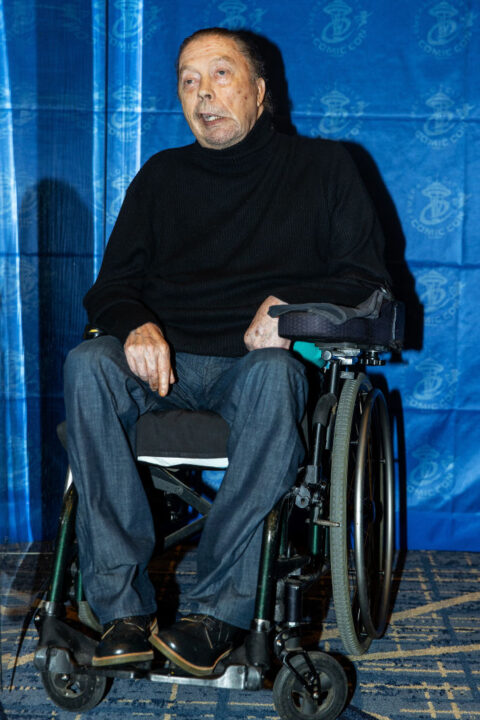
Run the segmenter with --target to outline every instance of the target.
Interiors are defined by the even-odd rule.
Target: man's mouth
[[[223,116],[211,113],[199,113],[199,116],[203,122],[208,123],[212,123],[218,120],[224,119],[223,118]]]

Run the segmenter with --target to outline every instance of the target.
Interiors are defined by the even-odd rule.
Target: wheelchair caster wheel
[[[275,679],[273,689],[273,699],[275,707],[282,720],[335,720],[343,710],[346,700],[348,688],[347,678],[341,665],[331,656],[321,652],[310,652],[307,659],[306,654],[300,653],[292,657],[290,662],[292,670],[284,665]]]
[[[47,694],[58,707],[73,712],[84,712],[93,708],[100,703],[108,691],[110,685],[107,678],[102,676],[76,673],[55,673],[46,671],[41,673],[41,679]]]

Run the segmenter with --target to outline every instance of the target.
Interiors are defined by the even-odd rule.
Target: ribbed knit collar
[[[268,111],[264,110],[252,129],[242,141],[230,147],[217,150],[203,147],[196,141],[191,147],[196,160],[206,167],[226,170],[240,167],[244,169],[250,166],[257,166],[263,156],[271,152],[271,142],[275,134],[272,123],[272,117]]]

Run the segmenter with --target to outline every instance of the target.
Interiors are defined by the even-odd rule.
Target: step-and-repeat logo
[[[413,451],[412,455],[417,461],[416,465],[409,471],[408,480],[408,492],[415,495],[418,500],[426,500],[435,497],[441,498],[450,492],[454,483],[454,462],[453,455],[442,452],[428,444],[425,444]]]
[[[442,149],[455,144],[464,136],[466,128],[465,121],[475,106],[461,103],[452,90],[439,88],[426,93],[421,101],[412,108],[411,116],[415,118],[427,115],[420,129],[416,130],[415,137],[423,143],[435,149]]]
[[[37,22],[37,16],[30,3],[22,2],[14,2],[9,4],[8,23],[5,23],[4,14],[0,14],[0,31],[5,33],[9,36],[19,36],[27,34],[34,34]]]
[[[431,269],[420,274],[417,278],[420,299],[424,306],[424,319],[425,325],[434,326],[444,325],[454,320],[459,306],[461,290],[466,284],[457,280],[453,280],[438,270]]]
[[[441,407],[449,407],[455,398],[458,378],[458,370],[452,367],[448,368],[445,364],[432,357],[427,357],[415,365],[415,369],[421,376],[414,385],[412,393],[406,399],[406,404],[412,407],[429,409]]]
[[[38,191],[36,187],[27,187],[27,189],[23,192],[18,210],[18,221],[21,232],[24,236],[27,230],[27,229],[38,224]],[[17,187],[20,185],[17,178]]]
[[[261,21],[266,12],[264,8],[260,7],[256,2],[244,2],[240,0],[213,0],[207,7],[204,14],[204,27],[210,27],[215,26],[230,29],[247,29],[258,32],[261,30]]]
[[[11,131],[12,125],[11,98],[9,86],[0,86],[0,138],[8,137]]]
[[[410,191],[407,203],[407,211],[413,228],[427,237],[436,239],[441,238],[461,226],[464,214],[464,207],[468,196],[449,180],[444,182],[436,180],[429,180],[423,186],[418,185]]]
[[[119,89],[112,93],[113,102],[112,103],[115,109],[110,118],[108,124],[108,130],[109,134],[114,135],[123,142],[128,142],[137,140],[141,132],[145,132],[149,130],[153,123],[156,115],[152,112],[142,115],[142,103],[152,108],[155,104],[155,100],[153,97],[149,98],[142,98],[142,94],[138,89],[128,85],[123,85]]]
[[[360,6],[358,0],[333,0],[329,1],[322,0],[314,5],[309,18],[309,25],[313,38],[313,45],[325,53],[335,56],[342,56],[358,48],[364,42],[367,32],[367,22],[370,14]]]
[[[133,177],[134,173],[127,175],[121,169],[117,168],[108,178],[107,182],[109,187],[108,193],[109,195],[109,199],[106,216],[108,224],[112,227],[117,218],[126,193],[126,191]]]
[[[0,219],[6,219],[11,218],[14,211],[16,212],[16,186],[14,173],[4,172],[0,174]]]
[[[34,109],[37,105],[37,98],[34,92],[29,88],[19,85],[15,86],[16,107],[13,113],[11,109],[12,103],[10,88],[9,84],[0,87],[0,138],[9,137],[13,129],[23,129],[35,120],[38,112]]]
[[[350,91],[344,92],[337,89],[327,90],[320,88],[312,97],[307,107],[307,113],[310,117],[310,134],[315,137],[320,136],[334,139],[343,138],[353,138],[359,135],[362,124],[366,103],[359,99],[357,95]]]
[[[68,0],[70,1],[59,5],[58,9],[63,26],[79,39],[93,43],[103,41],[106,37],[110,46],[116,48],[125,53],[136,52],[151,39],[161,27],[166,27],[164,12],[160,3],[144,3],[137,0],[116,0],[109,8],[109,23],[108,34],[106,30],[106,16],[104,0],[93,0],[91,6],[83,0]],[[93,33],[91,30],[93,22]]]
[[[428,54],[438,58],[448,58],[457,53],[463,51],[470,41],[472,33],[472,28],[477,15],[472,12],[464,0],[452,0],[448,2],[444,0],[426,0],[419,8],[415,16],[414,25],[414,31],[421,49]]]

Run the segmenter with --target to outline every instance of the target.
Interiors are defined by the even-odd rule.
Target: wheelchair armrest
[[[283,310],[283,314],[279,315],[279,335],[292,340],[312,342],[320,346],[331,347],[340,344],[362,349],[391,350],[400,350],[403,342],[405,312],[403,303],[387,299],[383,301],[378,312],[373,316],[343,312],[347,310],[357,310],[349,308],[324,304],[310,304],[290,306],[278,306]]]

